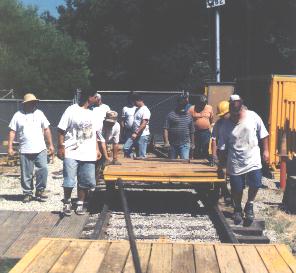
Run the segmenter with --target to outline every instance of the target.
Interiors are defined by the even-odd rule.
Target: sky
[[[62,4],[64,4],[64,0],[21,0],[21,2],[25,5],[33,5],[38,7],[38,11],[40,15],[43,11],[49,10],[51,14],[52,15],[56,17],[58,16],[58,15],[56,7]]]

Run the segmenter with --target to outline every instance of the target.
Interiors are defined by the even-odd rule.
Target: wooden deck
[[[217,175],[217,168],[208,165],[205,160],[195,160],[188,162],[175,162],[153,161],[122,159],[122,165],[111,165],[106,167],[104,171],[104,181],[109,182],[116,181],[119,177],[126,182],[130,181],[151,182],[166,182],[164,183],[172,182],[189,183],[218,182],[225,182],[225,179],[219,179]]]
[[[142,242],[137,244],[143,273],[204,273],[208,272],[235,273],[245,272],[260,273],[266,273],[270,272],[279,273],[285,273],[296,272],[296,260],[284,245],[242,245],[220,244],[162,243],[158,243]],[[29,272],[41,273],[46,272],[72,273],[70,272],[80,273],[84,272],[91,273],[97,272],[102,273],[130,273],[134,272],[132,258],[129,245],[127,241],[117,241],[113,242],[103,241],[92,241],[69,239],[54,239],[44,238],[38,242],[10,272],[12,273]]]
[[[77,238],[79,238],[83,228],[89,216],[87,215],[79,216],[74,214],[70,217],[61,218],[58,213],[45,212],[15,211],[0,211],[0,272],[1,270],[1,258],[18,259],[22,257],[43,237]]]

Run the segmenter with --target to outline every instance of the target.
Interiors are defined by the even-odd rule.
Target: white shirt
[[[114,143],[115,144],[119,143],[120,135],[120,125],[117,121],[112,127],[100,126],[100,127],[97,134],[98,140],[101,142],[105,142],[108,144]]]
[[[57,127],[65,132],[65,158],[70,158],[81,161],[96,161],[97,156],[96,151],[96,134],[98,130],[97,120],[92,110],[82,108],[77,103],[68,107],[64,113]]]
[[[151,112],[150,111],[146,105],[145,105],[141,107],[136,109],[134,117],[133,127],[133,131],[136,131],[140,126],[143,120],[148,120],[148,122],[146,126],[141,135],[141,136],[145,136],[150,135],[149,128],[149,121],[151,116]]]
[[[30,113],[26,113],[23,111],[19,111],[15,113],[9,125],[10,129],[16,132],[18,138],[20,143],[20,153],[39,153],[47,148],[44,139],[44,129],[48,128],[50,124],[42,111],[37,108],[34,112]]]
[[[262,169],[260,150],[258,143],[258,139],[262,139],[268,136],[268,133],[261,118],[254,112],[249,110],[245,110],[245,115],[241,121],[240,120],[238,124],[234,124],[230,119],[225,120],[220,127],[221,131],[219,138],[218,149],[223,150],[228,150],[227,165],[227,170],[230,175],[239,175],[247,173],[253,170]]]
[[[97,122],[100,124],[102,124],[106,116],[106,114],[109,110],[110,112],[110,108],[109,106],[105,104],[102,104],[98,106],[94,108],[93,108],[92,112],[93,111],[96,117]]]
[[[136,106],[131,106],[133,107],[124,106],[122,110],[122,118],[124,122],[124,125],[126,129],[131,129],[133,125],[134,117],[135,112],[137,108]]]

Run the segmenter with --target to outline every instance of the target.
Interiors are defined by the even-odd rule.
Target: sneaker
[[[33,199],[33,197],[34,196],[30,195],[26,194],[28,195],[24,195],[22,202],[24,203],[28,203],[32,201]]]
[[[235,209],[233,218],[234,222],[235,225],[239,225],[242,221],[243,220],[242,215],[242,209]]]
[[[63,210],[63,214],[66,216],[71,216],[72,213],[71,208],[71,203],[64,203]]]
[[[248,203],[250,202],[246,203],[244,210],[245,214],[245,219],[248,224],[251,224],[253,222],[254,218],[253,203]]]
[[[84,208],[83,204],[77,204],[76,210],[75,211],[77,215],[84,215],[86,213],[86,209]]]
[[[47,202],[45,201],[49,198],[48,197],[44,192],[45,191],[36,191],[36,194],[35,194],[37,201],[42,202]]]

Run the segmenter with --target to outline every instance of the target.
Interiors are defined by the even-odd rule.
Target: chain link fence
[[[156,142],[162,141],[163,124],[167,114],[174,109],[175,109],[176,105],[177,97],[184,92],[181,91],[133,91],[136,93],[140,93],[144,100],[145,105],[150,109],[151,113],[151,119],[149,123],[151,135],[153,135]],[[122,108],[127,105],[127,99],[130,92],[128,91],[99,91],[102,96],[102,102],[110,106],[111,110],[118,112],[120,118],[121,116]]]
[[[135,91],[143,96],[145,103],[151,112],[150,129],[151,133],[154,137],[156,142],[162,141],[162,130],[165,117],[169,112],[175,108],[177,96],[184,92],[174,91],[164,91],[160,92],[156,91]],[[51,124],[53,140],[54,144],[57,145],[57,125],[63,113],[67,107],[73,103],[73,100],[40,100],[38,104],[38,108],[43,111],[45,115]],[[3,141],[7,140],[8,130],[8,126],[15,112],[16,112],[21,108],[22,100],[14,99],[0,99],[0,153],[6,153],[6,147],[3,146]],[[111,109],[118,112],[120,118],[122,109],[127,103],[127,99],[130,91],[100,91],[103,103],[109,105]]]

